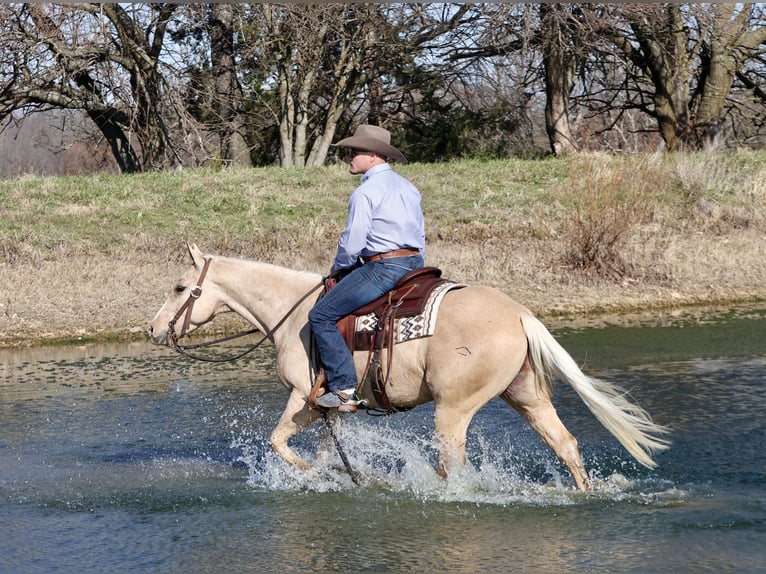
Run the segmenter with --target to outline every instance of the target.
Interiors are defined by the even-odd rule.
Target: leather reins
[[[246,336],[261,331],[256,328],[210,341],[184,346],[179,344],[179,339],[186,335],[190,325],[192,312],[194,304],[200,297],[202,293],[202,284],[206,277],[212,258],[204,258],[203,268],[195,286],[190,292],[187,299],[168,323],[168,334],[174,350],[185,357],[206,362],[227,362],[236,360],[252,352],[267,340],[271,338],[278,328],[282,326],[289,317],[296,309],[301,304],[324,283],[319,284],[310,290],[296,302],[272,329],[265,333],[259,341],[246,350],[234,356],[222,358],[208,358],[192,354],[188,350],[207,347],[223,342]],[[175,324],[185,314],[180,335],[175,332]]]

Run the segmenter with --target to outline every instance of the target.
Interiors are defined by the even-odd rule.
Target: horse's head
[[[186,244],[192,260],[192,265],[177,282],[168,297],[147,328],[147,332],[153,343],[172,345],[174,340],[182,337],[208,322],[216,315],[224,310],[215,283],[209,280],[205,281],[210,264],[211,258],[206,258],[197,246]]]

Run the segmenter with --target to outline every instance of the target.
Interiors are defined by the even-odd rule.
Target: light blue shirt
[[[349,200],[347,222],[339,240],[337,254],[334,261],[333,271],[353,266],[359,257],[365,257],[398,249],[407,248],[418,249],[425,256],[425,235],[420,193],[410,181],[395,172],[389,164],[385,163],[371,168],[362,176],[361,183],[353,192]]]

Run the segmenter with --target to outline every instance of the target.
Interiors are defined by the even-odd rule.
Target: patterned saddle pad
[[[410,272],[400,280],[392,291],[364,306],[338,322],[338,326],[352,352],[356,350],[371,350],[371,343],[376,349],[390,345],[393,336],[393,344],[433,335],[435,329],[439,306],[446,293],[453,289],[464,287],[465,285],[441,278],[441,270],[435,267],[426,267]]]

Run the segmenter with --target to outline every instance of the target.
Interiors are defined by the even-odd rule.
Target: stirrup
[[[321,409],[322,407],[318,406],[316,402],[317,398],[326,392],[325,385],[327,380],[325,372],[323,368],[320,368],[313,383],[309,396],[307,400],[311,408],[316,409]]]

